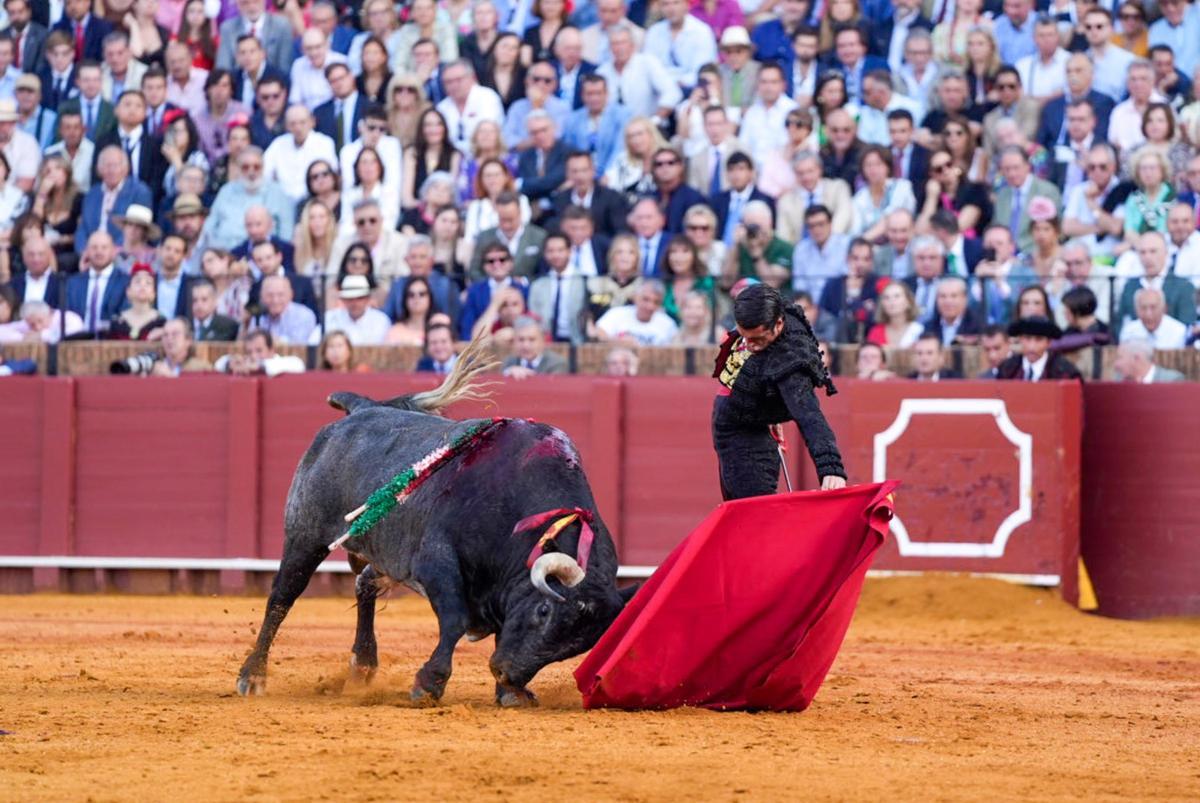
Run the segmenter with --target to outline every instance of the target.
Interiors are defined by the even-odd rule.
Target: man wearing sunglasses
[[[278,137],[286,133],[284,117],[288,96],[286,81],[281,77],[266,76],[262,79],[255,89],[255,109],[250,122],[251,139],[256,146],[264,150]]]
[[[687,210],[698,204],[708,205],[709,201],[696,190],[684,183],[684,166],[682,154],[672,148],[659,148],[651,159],[657,199],[666,216],[666,230],[672,233],[679,233],[683,231],[683,220]]]
[[[353,166],[364,147],[373,148],[378,155],[384,168],[382,185],[385,196],[391,193],[400,194],[402,185],[402,149],[400,141],[389,133],[389,129],[386,110],[376,104],[366,104],[357,125],[357,137],[343,146],[340,152],[340,172],[342,176],[354,176]]]
[[[1113,18],[1111,13],[1104,8],[1094,7],[1087,12],[1083,21],[1083,32],[1089,46],[1087,55],[1095,66],[1095,90],[1116,99],[1122,98],[1126,95],[1125,82],[1129,66],[1134,62],[1136,57],[1128,51],[1112,43],[1113,27]]]
[[[513,277],[514,262],[512,255],[503,243],[493,242],[483,247],[478,260],[485,277],[470,285],[467,290],[459,325],[460,337],[464,340],[469,340],[476,322],[487,310],[494,294],[506,287],[515,287],[527,298],[529,284],[524,277]]]
[[[333,94],[331,99],[316,107],[314,113],[317,130],[333,139],[336,147],[340,152],[345,146],[357,141],[359,135],[359,125],[368,106],[368,101],[358,92],[354,74],[345,63],[332,63],[325,68],[325,75]]]
[[[509,107],[502,130],[505,143],[515,150],[525,150],[534,146],[526,126],[531,112],[540,110],[549,114],[559,132],[563,130],[571,112],[570,104],[556,96],[558,79],[554,65],[547,61],[538,61],[531,66],[525,77],[525,97],[518,99]]]

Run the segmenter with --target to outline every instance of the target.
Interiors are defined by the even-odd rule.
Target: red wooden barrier
[[[1141,386],[1098,384],[1085,388],[1086,425],[1083,443],[1083,557],[1095,588],[1100,613],[1125,618],[1200,614],[1200,492],[1196,489],[1200,470],[1200,384],[1184,383]]]

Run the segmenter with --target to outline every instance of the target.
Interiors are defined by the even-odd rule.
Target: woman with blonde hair
[[[657,127],[648,117],[634,117],[626,125],[624,135],[624,149],[616,153],[604,175],[604,184],[613,190],[637,195],[654,192],[652,169],[653,154],[659,149],[668,145]]]
[[[965,69],[970,95],[970,106],[989,112],[997,103],[999,97],[994,87],[996,75],[1002,65],[997,44],[990,27],[977,26],[970,29],[967,34],[966,62]]]
[[[715,278],[721,275],[727,252],[725,244],[717,235],[716,229],[718,220],[714,212],[707,205],[697,204],[687,210],[684,217],[684,234],[695,247],[708,274]]]
[[[498,215],[495,208],[495,199],[504,192],[514,192],[516,188],[514,179],[508,168],[500,159],[491,158],[482,163],[475,177],[473,192],[475,199],[468,204],[466,213],[465,234],[466,238],[473,241],[484,231],[495,227],[498,222]],[[524,224],[531,220],[531,211],[526,195],[520,194],[521,217]]]
[[[44,222],[44,235],[60,260],[64,260],[63,269],[70,270],[77,264],[78,258],[74,246],[74,235],[81,215],[83,196],[74,180],[70,163],[63,156],[55,154],[45,157],[40,166],[31,197],[30,211]]]
[[[515,175],[518,161],[514,153],[510,153],[504,141],[501,126],[494,121],[486,120],[478,124],[470,139],[471,151],[470,156],[465,156],[459,175],[459,201],[464,204],[479,197],[476,181],[479,170],[484,163],[490,160],[500,160],[510,173]]]
[[[714,329],[712,302],[708,294],[698,290],[692,290],[684,296],[679,308],[680,328],[674,341],[675,345],[694,347],[710,345],[714,342],[716,333]]]
[[[386,91],[386,111],[388,116],[390,133],[401,142],[402,147],[406,150],[414,145],[419,121],[425,110],[431,108],[420,80],[414,74],[393,74]]]
[[[880,293],[875,313],[875,324],[867,331],[866,342],[888,347],[908,348],[914,344],[925,328],[917,319],[918,313],[915,297],[908,285],[900,281],[890,281]]]
[[[955,12],[952,19],[946,19],[935,27],[932,34],[933,54],[935,61],[943,63],[952,63],[964,68],[967,64],[967,40],[969,32],[975,27],[991,27],[991,22],[982,14],[983,0],[956,0]]]
[[[332,213],[324,203],[314,198],[304,204],[294,236],[294,263],[296,271],[299,275],[312,277],[321,275],[326,272],[333,245],[337,234],[337,225]]]
[[[587,286],[589,318],[587,325],[588,340],[596,339],[595,321],[610,309],[632,303],[642,284],[640,261],[637,238],[628,234],[622,234],[615,237],[610,245],[607,257],[607,275],[588,278]]]

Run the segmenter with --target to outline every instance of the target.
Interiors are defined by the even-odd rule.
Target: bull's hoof
[[[266,678],[264,674],[244,674],[238,677],[237,688],[239,694],[244,697],[249,696],[260,696],[266,694]]]
[[[364,662],[360,662],[357,655],[352,654],[350,658],[350,672],[347,681],[352,684],[361,685],[368,685],[372,682],[377,670],[377,664],[372,664]]]
[[[415,683],[410,693],[410,699],[415,705],[423,707],[432,707],[437,705],[441,696],[440,692],[436,694],[421,687],[419,683]]]
[[[527,707],[538,707],[538,701],[536,695],[527,688],[518,688],[497,686],[497,703],[502,707],[510,708]]]

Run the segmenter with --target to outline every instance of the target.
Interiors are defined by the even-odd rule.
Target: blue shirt
[[[718,62],[717,44],[712,29],[689,13],[678,33],[673,32],[667,19],[657,22],[646,31],[642,51],[656,57],[676,82],[682,87],[690,87],[696,84],[699,69],[706,64]]]
[[[295,220],[294,205],[276,182],[265,181],[258,191],[250,193],[241,181],[228,183],[220,189],[213,203],[203,229],[209,246],[231,250],[246,239],[244,219],[245,211],[252,206],[261,205],[269,210],[275,223],[275,236],[291,241]]]
[[[997,42],[1002,63],[1013,65],[1022,57],[1036,55],[1037,51],[1033,36],[1035,17],[1031,12],[1020,27],[1016,26],[1006,14],[997,18],[993,26],[993,34]]]
[[[1165,18],[1160,19],[1152,24],[1149,29],[1148,43],[1152,47],[1156,45],[1167,45],[1173,50],[1176,67],[1190,78],[1200,62],[1200,6],[1193,4],[1188,6],[1180,26],[1171,26]]]
[[[527,139],[529,135],[526,125],[527,117],[533,109],[531,102],[526,98],[521,98],[513,103],[507,112],[502,130],[505,143],[510,147]],[[552,118],[560,135],[565,129],[566,122],[571,112],[571,107],[570,103],[554,96],[550,96],[545,99],[544,109]]]

